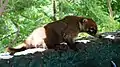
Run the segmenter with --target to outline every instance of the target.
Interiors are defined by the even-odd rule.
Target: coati
[[[24,47],[23,45],[22,47],[17,49],[9,47],[8,46],[7,51],[15,53],[16,52],[27,49],[34,48],[42,48],[40,47],[50,49],[55,49],[56,45],[57,45],[63,42],[66,42],[71,49],[75,49],[74,40],[74,39],[78,34],[80,32],[85,32],[91,35],[95,35],[97,32],[97,26],[95,22],[96,21],[94,21],[90,18],[81,17],[77,16],[66,16],[66,17],[60,20],[55,21],[51,23],[49,23],[43,27],[42,27],[35,29],[25,41],[24,43]]]
[[[57,22],[50,23],[45,26],[44,27],[46,31],[47,38],[45,40],[46,44],[48,48],[55,48],[55,44],[58,44],[62,42],[66,42],[71,49],[75,49],[75,45],[73,45],[74,43],[74,39],[78,34],[80,32],[86,32],[91,35],[95,35],[97,32],[97,26],[95,22],[96,21],[91,20],[93,19],[83,17],[71,16],[67,16],[61,20],[55,21]]]

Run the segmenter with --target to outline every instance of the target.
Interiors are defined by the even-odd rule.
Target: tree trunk
[[[110,17],[113,18],[113,13],[111,5],[112,0],[107,0],[107,4]]]
[[[5,0],[3,3],[3,0],[0,0],[0,17],[4,11],[5,8],[8,3],[8,0]]]
[[[56,2],[57,1],[53,0],[53,20],[56,21]]]

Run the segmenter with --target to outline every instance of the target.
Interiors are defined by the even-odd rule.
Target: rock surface
[[[95,38],[94,40],[94,38],[89,41],[89,40],[76,41],[76,47],[80,50],[76,51],[71,50],[63,51],[46,50],[44,50],[44,49],[40,51],[39,50],[37,51],[38,50],[34,51],[33,49],[33,53],[32,53],[28,51],[29,53],[24,54],[24,50],[20,55],[20,53],[17,55],[11,56],[8,54],[7,53],[3,54],[0,55],[0,67],[112,67],[116,65],[118,67],[120,67],[120,36],[119,32],[110,32],[107,34],[101,34],[103,35],[99,38]],[[5,58],[5,57],[9,57],[10,58]],[[115,63],[115,65],[112,64]],[[3,58],[4,55],[4,60]],[[84,41],[86,42],[83,42]]]

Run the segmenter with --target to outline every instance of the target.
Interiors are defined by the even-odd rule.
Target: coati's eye
[[[96,28],[92,27],[91,27],[87,29],[87,33],[91,35],[95,35],[97,32]]]

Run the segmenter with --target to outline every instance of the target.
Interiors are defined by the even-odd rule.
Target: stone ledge
[[[93,40],[90,41],[92,42],[82,43],[81,42],[76,44],[76,45],[79,50],[80,51],[74,51],[70,50],[64,51],[45,50],[46,51],[38,52],[38,51],[36,52],[23,55],[17,55],[12,57],[8,59],[0,59],[0,67],[112,67],[111,64],[113,62],[119,67],[120,67],[120,41],[119,36],[114,36],[117,38],[115,39],[104,38]]]

